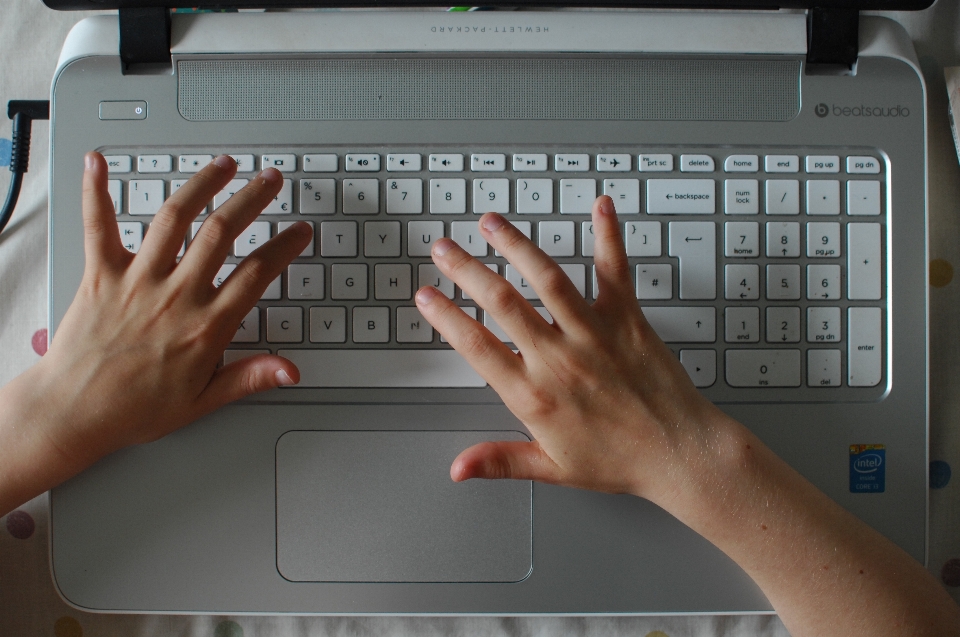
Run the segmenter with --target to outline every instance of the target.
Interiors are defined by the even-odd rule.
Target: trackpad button
[[[291,581],[332,582],[515,582],[524,579],[532,569],[532,483],[528,481],[496,480],[473,480],[458,484],[450,481],[449,466],[460,451],[484,440],[529,440],[516,431],[453,432],[449,431],[290,431],[281,436],[276,445],[277,479],[277,567],[282,576]]]

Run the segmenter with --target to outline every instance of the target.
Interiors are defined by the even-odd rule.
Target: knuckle
[[[198,236],[211,247],[232,240],[232,225],[224,215],[220,214],[214,214],[207,218],[201,227],[201,231]]]
[[[557,266],[553,266],[546,269],[538,276],[544,297],[556,296],[567,291],[572,284],[566,274]]]
[[[486,297],[487,305],[494,314],[507,313],[513,310],[516,306],[518,302],[518,295],[510,282],[502,281],[498,281],[487,290]]]

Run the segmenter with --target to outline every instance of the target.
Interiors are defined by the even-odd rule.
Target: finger
[[[495,213],[487,213],[479,220],[480,229],[485,239],[513,265],[537,294],[556,322],[564,329],[581,322],[589,320],[590,307],[566,274],[552,258],[547,255],[514,226],[501,216]]]
[[[594,238],[594,259],[598,289],[598,301],[608,297],[636,299],[623,240],[613,201],[610,197],[604,195],[597,198],[593,205],[592,215]]]
[[[497,392],[506,391],[522,379],[525,371],[524,363],[503,343],[479,322],[468,315],[459,307],[435,288],[427,286],[418,290],[415,299],[418,309],[424,317],[485,380]]]
[[[263,354],[230,362],[216,371],[210,382],[198,398],[198,417],[241,398],[281,386],[297,384],[300,379],[299,369],[290,361],[275,355]]]
[[[508,479],[531,480],[554,484],[561,483],[561,471],[554,461],[547,455],[536,441],[525,442],[517,441],[498,441],[481,443],[462,451],[452,463],[450,471],[451,479],[457,482],[475,478],[490,479]]]
[[[557,333],[516,289],[510,282],[492,271],[469,254],[449,238],[441,238],[434,243],[431,250],[433,259],[441,272],[457,284],[486,311],[490,312],[493,318],[511,338],[512,342],[522,351],[532,351],[535,342],[550,338]]]
[[[90,152],[84,156],[85,169],[83,177],[82,202],[86,266],[88,271],[94,271],[104,265],[121,265],[131,260],[134,256],[123,248],[116,217],[117,213],[108,190],[108,170],[105,159],[100,153]]]
[[[189,277],[201,285],[212,286],[214,277],[230,252],[236,237],[260,214],[279,192],[283,183],[282,175],[272,167],[263,171],[207,218],[181,260],[178,270],[185,277]]]
[[[228,316],[240,318],[259,300],[270,283],[278,277],[286,266],[306,248],[313,236],[313,228],[305,222],[300,221],[291,226],[247,256],[228,277],[218,290],[216,304],[219,310],[225,312]]]
[[[219,192],[226,186],[236,173],[236,163],[231,157],[224,155],[214,160],[195,175],[166,201],[155,216],[137,257],[136,266],[150,272],[166,273],[175,263],[176,255],[183,246],[185,237],[190,224]]]

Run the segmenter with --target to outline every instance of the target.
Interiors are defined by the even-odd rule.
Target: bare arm
[[[637,304],[612,200],[602,196],[594,207],[595,261],[600,292],[595,303],[588,305],[557,265],[510,224],[492,213],[480,220],[482,235],[516,267],[536,291],[555,321],[551,324],[542,319],[508,282],[485,267],[447,238],[434,244],[433,257],[439,268],[489,311],[520,351],[516,354],[432,287],[419,290],[416,300],[421,312],[483,376],[534,435],[534,442],[489,442],[462,451],[451,467],[452,479],[487,478],[527,479],[606,492],[629,493],[652,500],[724,551],[758,583],[795,637],[910,635],[939,636],[960,635],[960,610],[931,575],[898,547],[834,503],[791,468],[745,428],[707,401],[693,386],[681,365],[645,320]]]

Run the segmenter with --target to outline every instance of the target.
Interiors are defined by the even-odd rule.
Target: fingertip
[[[440,293],[434,286],[424,286],[418,290],[415,296],[415,301],[418,306],[428,306]]]
[[[615,205],[611,197],[607,195],[601,195],[596,199],[597,209],[601,214],[614,216],[616,214]]]
[[[501,228],[507,222],[500,214],[493,212],[489,212],[482,216],[479,222],[481,228],[489,232],[494,232]]]
[[[282,174],[277,169],[270,167],[261,171],[259,177],[264,185],[277,186],[281,184],[283,179]]]

